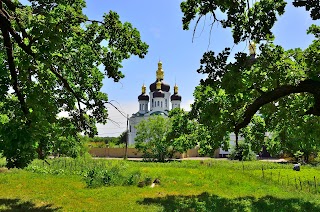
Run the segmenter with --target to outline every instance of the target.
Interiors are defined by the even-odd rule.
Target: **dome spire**
[[[174,90],[174,94],[178,94],[178,87],[175,83]]]
[[[142,94],[145,94],[146,92],[146,87],[143,83],[142,88]]]
[[[156,72],[156,74],[157,80],[163,80],[164,78],[164,72],[162,68],[162,63],[159,59],[158,66],[158,68]]]

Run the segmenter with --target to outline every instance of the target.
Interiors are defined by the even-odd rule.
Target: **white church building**
[[[168,116],[170,109],[179,108],[181,103],[181,97],[178,93],[178,87],[176,84],[174,87],[173,93],[171,96],[170,89],[170,85],[164,82],[164,72],[162,68],[162,62],[158,62],[158,68],[156,72],[156,79],[149,87],[150,91],[149,92],[149,96],[146,92],[146,86],[143,84],[141,93],[138,97],[139,111],[133,114],[129,119],[129,145],[134,144],[136,135],[136,130],[135,126],[139,124],[141,120],[147,119],[153,115],[159,115]]]

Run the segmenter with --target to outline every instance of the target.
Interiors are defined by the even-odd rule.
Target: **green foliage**
[[[181,9],[184,15],[183,20],[183,29],[189,29],[190,22],[198,16],[197,23],[205,15],[212,14],[214,22],[217,22],[221,24],[223,28],[231,28],[233,33],[234,43],[238,43],[247,40],[248,38],[258,42],[266,39],[273,35],[271,29],[277,20],[277,16],[283,15],[286,4],[285,0],[276,0],[272,1],[268,0],[261,0],[250,5],[248,1],[244,0],[236,1],[229,0],[225,1],[220,1],[216,0],[212,1],[198,0],[188,0],[181,3]],[[226,17],[219,17],[220,12],[224,13]]]
[[[96,136],[92,137],[86,136],[80,136],[80,139],[84,142],[103,142],[108,145],[112,145],[116,143],[117,143],[118,139],[117,137],[102,137]]]
[[[119,137],[102,137],[96,136],[92,137],[86,136],[80,136],[80,140],[81,142],[86,144],[89,148],[97,147],[100,148],[109,147],[113,147],[119,145]]]
[[[292,117],[290,120],[285,120],[280,124],[277,127],[278,132],[273,134],[273,140],[275,140],[279,143],[277,144],[283,152],[295,157],[296,159],[300,158],[305,160],[305,162],[308,162],[311,155],[316,154],[320,149],[320,142],[318,133],[320,129],[320,117],[314,116],[306,116],[304,117],[296,117],[294,121]]]
[[[195,120],[189,117],[189,114],[182,109],[176,108],[169,112],[169,118],[161,117],[152,117],[137,126],[136,148],[140,149],[144,153],[144,157],[163,161],[167,158],[171,158],[176,153],[182,153],[200,144],[202,148],[200,150],[202,155],[212,155],[218,146],[213,147],[205,144],[211,141],[211,135],[203,125],[201,125]]]
[[[115,144],[121,146],[126,144],[128,137],[128,132],[127,130],[122,133],[120,135],[117,139],[117,142],[116,140]]]
[[[189,113],[184,111],[185,110],[178,108],[174,108],[176,109],[171,110],[169,114],[169,118],[170,118],[172,122],[172,126],[171,130],[168,135],[168,139],[172,141],[177,150],[181,153],[193,148],[196,146],[200,146],[199,153],[202,155],[206,155],[213,156],[216,149],[220,147],[218,143],[216,146],[210,145],[215,136],[215,132],[210,132],[204,125],[200,124],[196,120],[191,117]],[[228,149],[228,140],[227,138],[223,144]]]
[[[168,139],[168,135],[171,130],[172,124],[170,119],[159,115],[155,115],[146,120],[143,120],[136,126],[137,130],[137,135],[135,139],[135,146],[139,151],[143,152],[143,157],[146,159],[154,159],[163,162],[168,158],[171,158],[176,151],[177,151],[172,141]]]
[[[320,114],[320,97],[319,93],[320,85],[319,75],[320,71],[319,67],[320,53],[319,26],[313,24],[306,33],[315,35],[314,41],[305,49],[285,49],[281,46],[273,43],[275,36],[271,30],[277,20],[284,14],[286,2],[282,0],[271,1],[265,0],[252,2],[243,0],[237,1],[223,1],[187,0],[181,3],[181,9],[183,13],[183,28],[188,30],[192,20],[196,21],[196,28],[198,22],[206,16],[212,17],[212,24],[218,23],[224,28],[230,28],[233,36],[234,44],[249,43],[254,42],[258,49],[252,48],[250,54],[239,52],[231,55],[231,48],[227,47],[220,53],[209,51],[204,53],[200,63],[200,67],[196,72],[206,75],[194,92],[195,101],[192,106],[191,117],[195,119],[209,132],[211,139],[199,147],[212,148],[219,146],[227,146],[229,135],[233,132],[238,136],[242,134],[253,150],[258,152],[261,145],[266,144],[267,148],[277,153],[291,151],[302,151],[307,159],[311,153],[317,151],[319,144],[317,132],[317,118]],[[319,19],[320,8],[316,1],[298,1],[308,10],[313,19]],[[268,132],[272,135],[286,135],[281,139],[264,139],[264,132]],[[255,114],[262,115],[258,119]]]
[[[123,176],[123,172],[120,171],[119,167],[115,166],[109,169],[101,169],[95,168],[91,169],[86,172],[85,172],[83,176],[88,188],[94,188],[102,186],[106,186],[125,185],[132,185],[137,184],[138,180],[139,182],[140,176],[141,175],[139,172],[131,173],[126,173],[127,176]]]
[[[266,128],[264,119],[261,116],[255,115],[252,120],[250,125],[249,125],[241,131],[244,138],[244,142],[250,144],[250,146],[251,150],[257,153],[258,153],[262,150],[262,146],[265,145],[265,140]]]
[[[232,150],[229,156],[230,159],[233,159],[243,161],[251,161],[256,160],[256,154],[252,149],[251,144],[247,142],[239,142],[238,146],[235,146]]]
[[[54,155],[65,156],[74,158],[83,156],[84,155],[88,152],[88,149],[86,147],[84,142],[78,137],[69,137],[67,138],[63,137],[59,137],[54,145],[53,149],[53,153]]]
[[[183,109],[177,108],[175,108],[169,112],[169,119],[170,117],[172,127],[171,127],[170,131],[167,136],[167,139],[171,141],[173,146],[175,147],[176,151],[181,153],[193,148],[199,143],[199,140],[203,134],[201,134],[199,128],[200,128],[194,120],[190,120],[187,111],[186,113]]]
[[[33,1],[28,5],[24,5],[18,1],[5,1],[0,4],[3,12],[0,16],[0,142],[0,148],[7,160],[7,167],[24,167],[36,157],[45,158],[56,145],[57,140],[70,141],[69,146],[77,143],[70,138],[76,138],[79,131],[91,136],[97,134],[96,123],[106,123],[108,115],[105,105],[108,101],[107,94],[101,92],[103,77],[112,78],[116,83],[125,76],[120,70],[122,61],[133,55],[143,58],[147,52],[148,45],[140,40],[140,32],[128,22],[122,23],[118,14],[112,10],[104,15],[101,21],[91,20],[82,12],[86,5],[84,0],[66,1],[54,1]],[[62,111],[68,117],[59,117]],[[72,150],[71,156],[79,150]],[[98,67],[102,67],[104,71],[100,71]]]

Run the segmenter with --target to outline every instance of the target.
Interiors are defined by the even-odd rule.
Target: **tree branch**
[[[32,56],[34,56],[34,54],[31,49],[29,45],[28,47],[23,41],[19,34],[13,29],[11,24],[10,22],[3,11],[4,10],[0,10],[0,25],[7,29],[5,30],[9,32],[15,40],[19,46],[20,47],[28,54]]]
[[[8,30],[4,25],[0,25],[1,30],[3,37],[5,49],[6,49],[8,64],[10,72],[12,84],[12,86],[17,96],[22,110],[25,116],[27,116],[29,113],[23,94],[21,92],[18,82],[18,76],[16,71],[16,67],[14,61],[13,51],[13,47],[11,42],[10,37]]]
[[[270,103],[288,95],[295,93],[305,93],[303,92],[311,93],[315,97],[315,101],[314,106],[307,111],[307,115],[308,114],[320,115],[320,82],[313,80],[306,80],[301,82],[297,86],[291,85],[287,85],[281,86],[269,92],[266,92],[256,99],[252,104],[248,106],[244,114],[243,119],[243,120],[236,124],[235,127],[235,133],[238,133],[241,129],[245,127],[250,123],[251,119],[264,104]]]
[[[16,11],[15,10],[18,6],[19,8],[24,7],[20,4],[21,5],[16,5],[10,0],[1,0],[8,8],[9,9],[12,11]]]

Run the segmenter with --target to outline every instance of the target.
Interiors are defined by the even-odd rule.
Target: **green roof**
[[[156,112],[152,112],[150,115],[150,116],[153,115],[163,115],[167,116],[164,112],[160,111],[154,111]]]

